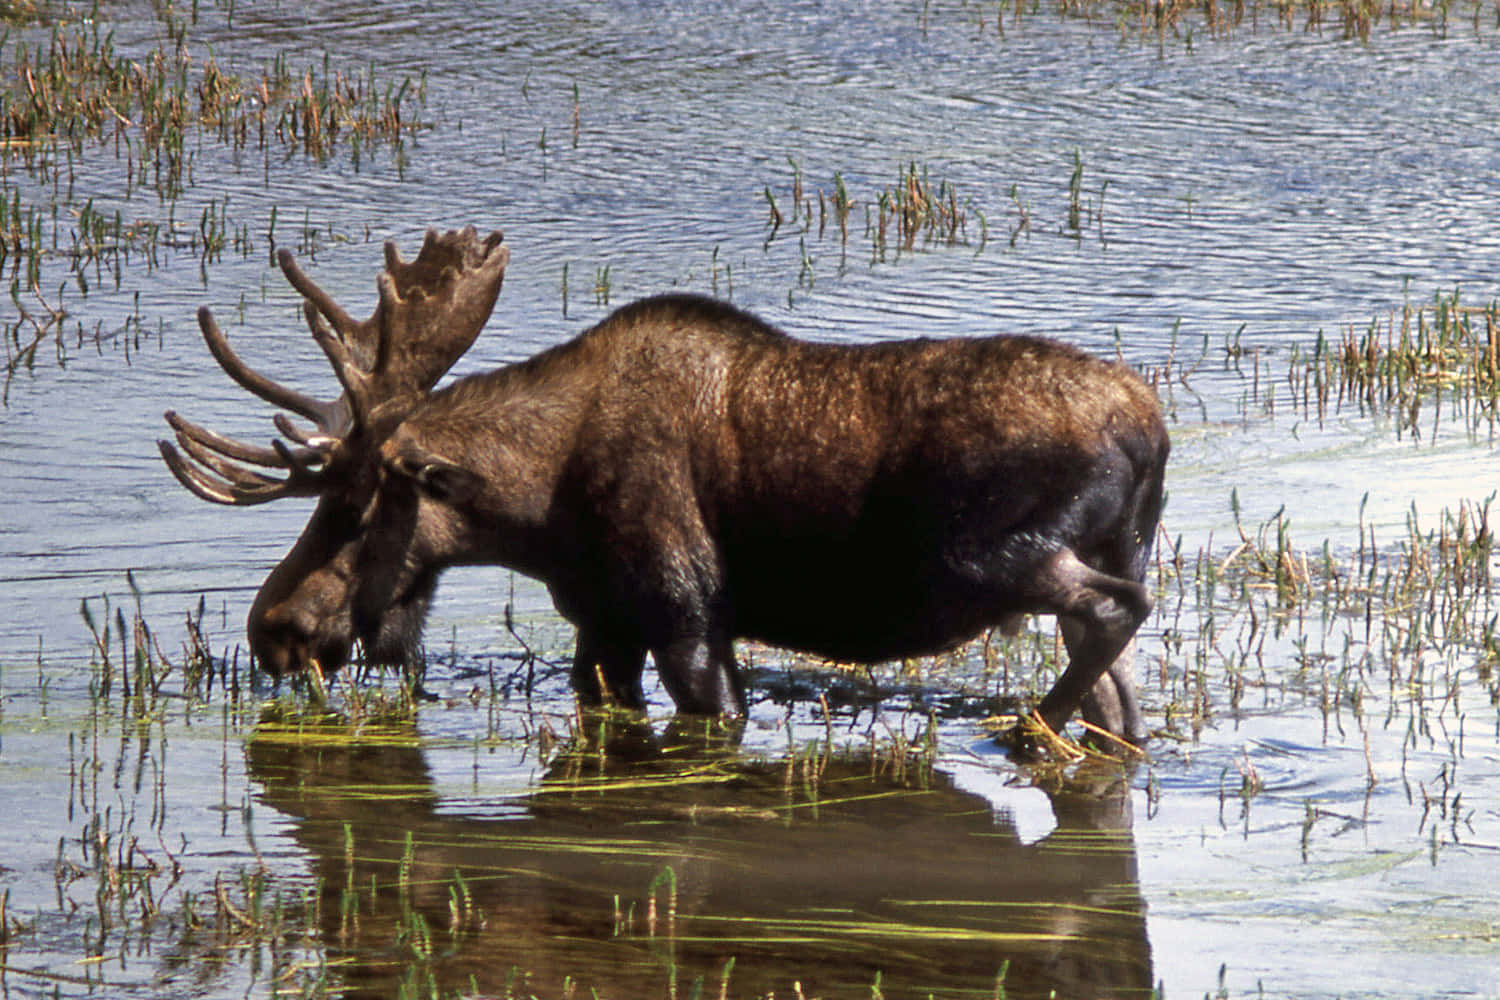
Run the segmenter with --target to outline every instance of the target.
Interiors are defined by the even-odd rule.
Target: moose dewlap
[[[795,340],[731,305],[692,295],[664,295],[625,306],[574,339],[519,363],[432,388],[477,337],[496,303],[509,254],[500,237],[468,230],[427,235],[418,258],[406,263],[389,243],[374,316],[356,322],[282,250],[278,264],[305,301],[306,320],[343,388],[334,401],[315,401],[250,369],[234,354],[205,307],[198,320],[213,357],[246,390],[311,422],[310,428],[276,417],[283,438],[264,448],[229,439],[168,413],[178,446],[161,442],[162,456],[185,487],[211,501],[244,506],[287,496],[318,496],[318,505],[297,543],[263,583],[249,615],[249,642],[262,667],[276,675],[345,664],[357,638],[368,660],[404,665],[417,655],[424,616],[440,572],[456,564],[501,564],[542,581],[578,634],[572,681],[582,702],[643,706],[641,678],[647,653],[680,712],[743,714],[747,701],[732,645],[741,636],[840,660],[873,661],[938,652],[1028,613],[1057,614],[1070,662],[1038,709],[1055,730],[1079,708],[1089,723],[1134,742],[1146,733],[1134,688],[1133,637],[1151,607],[1143,581],[1161,507],[1168,439],[1154,392],[1128,369],[1049,340],[1009,336],[836,345]]]

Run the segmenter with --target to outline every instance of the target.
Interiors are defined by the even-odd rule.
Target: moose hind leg
[[[1148,734],[1136,690],[1135,675],[1136,641],[1132,639],[1084,696],[1081,706],[1081,715],[1086,723],[1138,745],[1144,742]],[[1073,651],[1082,638],[1082,632],[1074,622],[1064,619],[1061,624],[1065,644],[1070,651],[1070,659],[1077,656]]]
[[[1071,550],[1064,549],[1050,556],[1033,581],[1045,609],[1058,614],[1070,662],[1038,708],[1044,723],[1057,731],[1082,707],[1086,720],[1120,738],[1137,743],[1145,737],[1144,725],[1134,688],[1133,636],[1150,611],[1151,602],[1145,587],[1138,582],[1100,572],[1082,562]]]

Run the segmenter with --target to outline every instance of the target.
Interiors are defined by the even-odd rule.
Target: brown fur
[[[1154,393],[1128,370],[1051,341],[1010,337],[848,346],[799,342],[726,305],[692,296],[665,296],[625,307],[578,338],[517,365],[465,379],[417,404],[380,442],[381,486],[361,506],[364,524],[351,565],[353,624],[375,655],[395,659],[408,650],[438,571],[458,563],[501,563],[544,581],[580,634],[574,682],[584,700],[641,705],[639,675],[648,650],[680,710],[742,713],[745,695],[732,656],[732,639],[746,636],[842,660],[872,661],[941,651],[1025,613],[1053,612],[1069,622],[1071,666],[1041,708],[1057,727],[1088,697],[1105,704],[1086,708],[1106,729],[1138,740],[1143,734],[1128,663],[1116,663],[1150,606],[1141,582],[1159,511],[1167,438]],[[301,586],[276,604],[294,610],[329,603]]]
[[[336,401],[318,402],[257,373],[237,358],[205,307],[198,321],[215,360],[247,390],[314,423],[311,430],[279,420],[286,441],[269,448],[228,439],[168,412],[177,442],[160,441],[163,457],[182,485],[207,500],[239,506],[314,494],[320,501],[301,538],[263,584],[250,611],[249,640],[260,664],[273,674],[341,667],[358,638],[369,660],[406,664],[415,657],[436,579],[450,565],[497,562],[541,580],[579,632],[572,679],[582,701],[642,706],[641,675],[648,652],[680,711],[743,714],[747,700],[732,648],[744,636],[841,660],[872,661],[937,652],[1036,612],[1057,614],[1071,662],[1038,709],[1058,729],[1075,712],[1126,740],[1145,737],[1134,687],[1132,638],[1151,606],[1143,581],[1160,510],[1168,441],[1155,396],[1131,371],[1051,341],[1014,337],[840,345],[795,341],[735,307],[697,296],[667,295],[627,306],[573,340],[520,363],[430,390],[480,332],[498,295],[509,256],[499,233],[428,232],[414,263],[387,242],[375,314],[356,322],[283,251],[277,264],[304,298],[307,322],[345,390]]]

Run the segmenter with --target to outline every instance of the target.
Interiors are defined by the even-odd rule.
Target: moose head
[[[318,497],[318,504],[299,540],[262,584],[249,614],[248,637],[261,667],[276,677],[314,667],[334,671],[348,661],[356,635],[373,661],[404,664],[415,650],[437,575],[434,570],[396,581],[392,575],[361,573],[358,563],[384,485],[400,479],[416,489],[443,495],[464,473],[436,459],[418,460],[383,447],[401,423],[473,342],[491,315],[510,255],[497,231],[482,240],[473,228],[440,234],[430,230],[415,261],[404,262],[393,241],[385,244],[386,267],[377,279],[379,303],[369,320],[356,321],[304,273],[288,249],[278,251],[277,262],[291,285],[304,297],[304,314],[313,337],[330,362],[343,391],[334,401],[314,400],[251,369],[232,350],[207,306],[198,310],[199,325],[212,355],[229,376],[251,393],[313,423],[309,429],[278,413],[273,422],[284,437],[265,447],[230,439],[167,411],[179,447],[161,440],[160,452],[178,480],[201,499],[244,507],[287,497]],[[379,614],[362,614],[356,598],[360,580],[368,590],[385,587]]]

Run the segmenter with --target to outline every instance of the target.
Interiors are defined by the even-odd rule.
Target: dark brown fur
[[[547,583],[561,613],[580,628],[574,683],[584,700],[641,705],[640,674],[648,650],[679,709],[692,712],[744,712],[745,702],[730,643],[744,636],[841,660],[874,661],[942,651],[1018,614],[1054,611],[1077,623],[1073,666],[1042,708],[1059,727],[1097,681],[1130,704],[1089,713],[1109,730],[1139,739],[1142,729],[1125,665],[1100,683],[1150,605],[1140,585],[1158,514],[1167,441],[1154,394],[1127,370],[1047,340],[1000,338],[847,346],[798,342],[721,303],[670,295],[629,305],[577,339],[521,364],[459,381],[408,413],[379,448],[386,484],[376,494],[355,565],[354,624],[376,650],[416,639],[409,624],[380,641],[389,607],[408,608],[418,620],[438,570],[459,563],[502,563]],[[311,599],[304,585],[290,597],[296,605]]]
[[[840,660],[873,661],[938,652],[1033,612],[1058,615],[1071,662],[1038,708],[1054,729],[1081,707],[1086,719],[1127,740],[1145,737],[1133,679],[1133,636],[1151,606],[1143,581],[1160,511],[1168,440],[1154,393],[1130,370],[1049,340],[1016,337],[900,341],[856,346],[799,342],[726,303],[674,294],[627,305],[575,339],[532,358],[430,393],[430,387],[480,331],[509,260],[498,234],[430,233],[419,260],[407,265],[389,244],[379,309],[363,324],[351,319],[284,254],[280,265],[308,301],[308,320],[346,388],[338,402],[322,404],[263,379],[236,359],[205,309],[199,321],[219,363],[250,391],[315,420],[315,433],[279,424],[301,449],[266,449],[231,441],[168,414],[188,460],[166,441],[161,450],[182,483],[204,498],[234,505],[316,493],[320,503],[297,545],[265,581],[249,615],[251,647],[272,674],[342,666],[358,637],[368,659],[405,663],[416,655],[427,607],[441,570],[456,564],[500,563],[543,581],[579,635],[572,680],[582,701],[642,706],[641,676],[647,653],[681,712],[743,714],[747,703],[732,644],[743,636]],[[279,480],[245,469],[244,462],[287,471]]]

